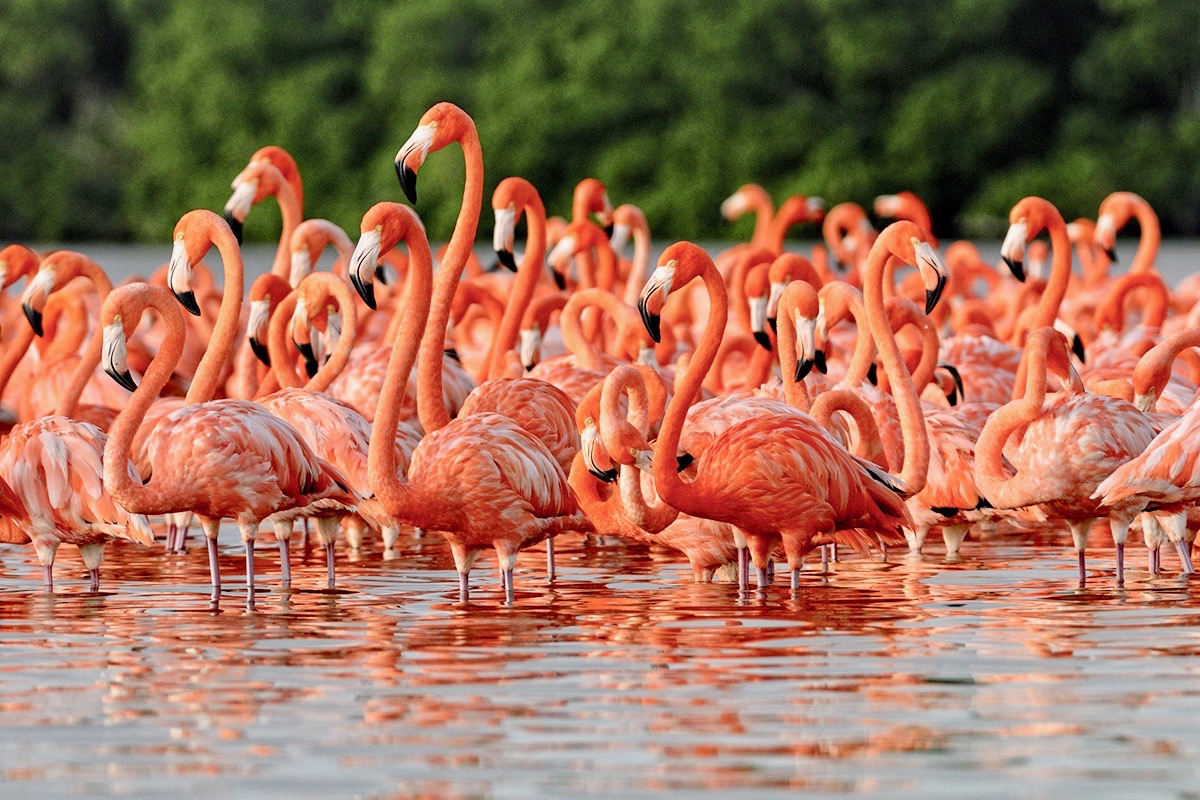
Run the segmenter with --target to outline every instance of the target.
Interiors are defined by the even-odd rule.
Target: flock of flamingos
[[[0,382],[14,385],[0,452],[0,540],[34,546],[50,592],[58,545],[78,546],[96,592],[104,544],[115,537],[153,544],[148,518],[165,516],[166,548],[182,552],[193,518],[206,536],[214,599],[221,595],[216,543],[221,520],[235,521],[245,542],[248,602],[254,603],[254,542],[265,520],[278,540],[282,586],[290,588],[289,549],[295,521],[311,519],[335,582],[335,541],[342,531],[352,549],[377,532],[388,555],[402,533],[437,532],[450,544],[465,600],[472,566],[482,551],[493,548],[508,601],[518,552],[545,542],[548,578],[554,580],[554,537],[565,532],[627,537],[682,552],[699,582],[728,567],[742,588],[767,585],[784,562],[795,590],[806,554],[922,546],[935,528],[953,557],[974,526],[1005,520],[1067,523],[1077,551],[1081,585],[1090,528],[1105,519],[1116,547],[1115,582],[1123,585],[1126,537],[1140,528],[1151,574],[1159,574],[1161,546],[1170,544],[1188,575],[1200,501],[1200,350],[1200,278],[1170,290],[1154,268],[1160,230],[1153,210],[1135,194],[1118,192],[1102,201],[1097,220],[1067,223],[1048,201],[1030,196],[1013,207],[998,270],[965,241],[938,252],[926,207],[909,192],[876,200],[875,216],[896,219],[877,233],[862,207],[794,196],[777,208],[759,187],[746,185],[722,204],[723,216],[758,215],[753,239],[715,257],[688,241],[669,245],[652,268],[647,220],[634,206],[612,207],[601,182],[587,178],[576,188],[572,220],[548,219],[536,189],[520,177],[501,180],[492,196],[495,252],[508,271],[483,269],[473,250],[483,201],[483,158],[474,122],[461,108],[443,102],[428,110],[394,161],[403,191],[415,206],[417,172],[430,154],[458,141],[467,163],[462,210],[437,268],[421,220],[409,206],[383,201],[365,212],[356,243],[328,220],[303,220],[303,190],[296,164],[282,148],[263,147],[237,177],[224,216],[196,209],[178,220],[170,262],[150,279],[114,287],[100,266],[76,251],[39,254],[15,243],[0,251],[2,286],[29,279],[19,305],[3,294]],[[252,206],[273,195],[282,208],[284,230],[271,272],[252,282],[246,309],[239,235]],[[1142,236],[1129,273],[1110,277],[1116,233],[1135,218]],[[825,244],[806,256],[783,251],[789,227],[820,222]],[[216,247],[224,272],[220,288],[202,259]],[[331,272],[313,270],[328,245],[338,252]],[[527,234],[518,265],[514,239],[523,215]]]

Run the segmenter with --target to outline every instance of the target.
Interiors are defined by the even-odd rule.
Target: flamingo
[[[714,358],[727,317],[727,299],[724,285],[710,258],[698,247],[684,241],[666,248],[638,303],[652,337],[658,335],[658,313],[670,292],[699,276],[707,286],[712,310],[703,338],[670,404],[654,452],[655,486],[664,501],[684,512],[735,524],[745,535],[762,586],[766,584],[766,563],[772,539],[781,536],[795,587],[801,558],[806,551],[851,528],[868,528],[884,536],[899,538],[899,526],[911,524],[898,491],[902,486],[872,464],[849,455],[812,419],[798,413],[760,415],[723,430],[696,459],[697,475],[692,483],[684,483],[675,472],[674,458],[684,426],[685,409]],[[937,276],[936,257],[928,246],[917,246],[915,225],[897,222],[876,240],[872,253],[880,271],[889,252],[918,263],[924,272]],[[902,416],[913,447],[906,449],[903,475],[913,478],[913,489],[920,490],[929,446],[912,425],[920,420],[918,408],[907,395],[903,401],[917,413]],[[900,387],[902,365],[889,330],[884,344],[885,366]],[[860,544],[866,537],[849,537]]]
[[[235,178],[231,185],[233,191],[224,208],[225,219],[240,244],[245,220],[253,206],[271,196],[277,197],[282,218],[282,229],[271,273],[286,279],[290,270],[290,243],[293,232],[303,219],[303,192],[301,179],[294,159],[283,149],[276,146],[269,146],[256,151],[249,163]]]
[[[348,489],[346,479],[313,453],[294,429],[254,403],[237,400],[214,400],[181,407],[165,417],[150,433],[146,445],[152,476],[145,484],[117,468],[130,455],[133,440],[150,406],[169,376],[183,347],[183,319],[170,294],[146,284],[131,284],[111,293],[102,310],[105,372],[135,394],[118,415],[105,450],[104,488],[127,508],[151,515],[192,510],[199,518],[207,539],[214,600],[219,598],[221,585],[217,559],[217,540],[221,518],[235,518],[246,546],[248,605],[252,607],[254,586],[253,545],[261,520],[284,521],[297,517],[319,515],[324,508],[352,506],[359,499]],[[214,243],[225,261],[240,272],[240,255],[235,237],[225,222],[215,214],[202,210],[188,213],[177,225],[175,235],[189,262],[196,263]],[[149,307],[162,317],[168,332],[140,387],[135,384],[125,364],[126,340]]]
[[[514,560],[520,550],[566,530],[589,530],[592,526],[579,511],[563,470],[543,443],[507,418],[490,412],[447,420],[440,398],[438,360],[445,325],[431,315],[432,256],[421,223],[410,209],[399,206],[389,234],[407,243],[410,253],[410,298],[388,364],[370,440],[368,472],[371,489],[389,514],[422,528],[440,531],[450,544],[459,578],[460,596],[467,600],[471,567],[483,548],[495,549],[507,600],[512,601]],[[427,111],[411,141],[419,145],[402,149],[396,165],[408,190],[427,151],[461,140],[468,165],[464,207],[445,262],[439,272],[439,317],[444,320],[466,243],[473,238],[478,212],[482,160],[473,122],[460,108],[444,102]],[[422,366],[418,388],[418,405],[426,436],[414,450],[407,477],[397,472],[394,438],[408,376],[420,343]]]

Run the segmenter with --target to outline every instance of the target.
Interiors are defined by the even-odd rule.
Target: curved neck
[[[1149,328],[1160,328],[1165,320],[1170,300],[1169,291],[1165,284],[1154,270],[1140,272],[1130,272],[1116,281],[1104,302],[1096,309],[1093,321],[1097,328],[1108,326],[1119,332],[1125,329],[1125,304],[1127,299],[1135,290],[1142,289],[1144,299],[1142,326]]]
[[[291,264],[290,242],[292,235],[302,220],[302,208],[300,202],[291,186],[286,182],[280,184],[275,194],[280,208],[282,220],[282,228],[276,253],[270,273],[287,280],[290,274]],[[223,258],[227,254],[222,250]]]
[[[1051,272],[1048,282],[1038,303],[1036,315],[1032,322],[1032,329],[1053,325],[1066,292],[1071,276],[1071,247],[1067,230],[1060,217],[1053,215],[1047,227],[1050,237],[1053,254]]]
[[[1200,328],[1189,328],[1165,339],[1146,352],[1138,361],[1133,371],[1132,384],[1136,398],[1146,397],[1144,411],[1153,410],[1158,398],[1169,381],[1172,374],[1174,362],[1184,351],[1194,347],[1200,347]]]
[[[16,369],[31,345],[35,337],[32,327],[28,325],[20,325],[15,334],[6,344],[3,356],[0,360],[0,396],[4,392]]]
[[[304,385],[304,379],[297,369],[295,356],[287,347],[287,329],[298,301],[298,290],[293,290],[287,294],[272,312],[268,329],[268,347],[271,363],[271,371],[281,388],[299,388]]]
[[[876,421],[869,406],[860,394],[848,389],[832,389],[821,393],[812,404],[810,414],[821,425],[828,430],[833,431],[833,414],[839,411],[844,412],[854,420],[858,431],[858,438],[853,451],[854,455],[872,462],[886,471],[889,466]]]
[[[1038,416],[1045,400],[1047,379],[1045,339],[1040,339],[1027,348],[1023,364],[1027,381],[1022,398],[1010,402],[989,416],[977,441],[975,477],[979,490],[995,508],[1015,508],[1041,501],[1031,496],[1024,481],[1018,481],[1016,472],[1006,478],[1003,460],[1003,446],[1012,433]]]
[[[485,378],[499,378],[504,373],[502,357],[515,347],[522,319],[532,299],[543,270],[546,252],[546,221],[545,210],[539,198],[526,203],[524,211],[527,227],[526,245],[524,254],[498,329],[495,334],[487,357]]]
[[[196,370],[186,396],[186,403],[191,404],[212,400],[222,386],[227,364],[241,333],[241,315],[244,287],[244,269],[240,249],[236,241],[215,225],[212,229],[213,240],[222,258],[224,278],[224,285],[219,313],[203,356]]]
[[[862,294],[855,288],[844,282],[834,282],[825,286],[837,288],[830,290],[823,289],[821,294],[826,300],[827,307],[826,312],[829,316],[828,306],[836,302],[845,303],[847,312],[854,321],[857,332],[854,348],[849,366],[841,384],[851,388],[859,386],[866,380],[875,357],[875,344],[868,332]]]
[[[808,396],[808,390],[803,381],[796,380],[796,325],[792,322],[791,309],[785,314],[782,307],[779,312],[780,316],[779,335],[776,341],[779,343],[779,371],[783,381],[783,396],[789,405],[797,408],[806,413],[813,405]],[[759,355],[755,350],[755,356]]]
[[[883,295],[883,273],[888,250],[879,244],[883,239],[882,234],[868,256],[866,275],[864,279],[864,305],[870,330],[890,381],[900,421],[904,448],[904,460],[899,476],[911,493],[916,494],[925,486],[929,463],[929,443],[919,400],[888,321]]]
[[[325,392],[347,365],[358,335],[359,324],[355,296],[342,278],[332,277],[323,281],[336,302],[342,319],[342,329],[335,346],[328,359],[304,387],[309,392]]]
[[[615,297],[605,290],[598,288],[580,290],[572,294],[563,309],[560,319],[560,324],[564,345],[575,356],[577,368],[591,370],[603,370],[603,361],[601,351],[592,339],[587,336],[583,323],[583,314],[586,309],[594,307],[603,310],[615,322],[620,322],[623,311],[627,311]],[[599,316],[594,317],[599,321]]]
[[[724,283],[715,267],[710,262],[705,264],[701,275],[710,299],[709,315],[700,342],[669,404],[654,450],[653,469],[656,488],[664,501],[677,508],[691,499],[690,487],[681,480],[678,474],[676,456],[688,408],[700,391],[704,378],[715,359],[728,319],[728,297]]]
[[[370,487],[390,514],[401,515],[411,506],[411,496],[405,476],[398,474],[395,438],[405,391],[430,312],[432,276],[432,255],[422,231],[410,237],[409,302],[398,332],[397,343],[392,349],[383,383],[381,387],[369,445],[368,462],[368,478]]]
[[[428,322],[421,340],[418,389],[418,411],[421,423],[428,435],[449,423],[450,417],[443,400],[442,365],[446,330],[454,294],[472,250],[482,205],[483,185],[483,160],[477,133],[472,125],[464,132],[461,142],[465,160],[465,183],[462,203],[453,233],[438,271]]]
[[[101,330],[98,326],[82,355],[66,391],[54,413],[70,417],[76,413],[82,394],[100,362],[103,342]],[[111,281],[99,265],[81,254],[69,254],[66,264],[67,268],[61,276],[59,285],[64,285],[76,275],[81,275],[92,281],[102,306],[112,289]]]
[[[774,204],[766,191],[755,191],[746,194],[748,207],[755,215],[755,224],[752,236],[752,243],[760,246],[770,242],[772,220],[774,213]]]
[[[1144,273],[1154,271],[1156,258],[1161,242],[1161,228],[1157,216],[1147,203],[1139,203],[1135,209],[1135,215],[1138,220],[1141,231],[1138,247],[1130,267],[1130,273]]]
[[[649,230],[643,225],[639,224],[632,229],[632,236],[634,244],[634,253],[630,270],[626,283],[624,298],[625,303],[632,307],[636,305],[638,296],[649,274],[651,243]]]
[[[133,440],[144,419],[146,412],[169,380],[181,354],[184,342],[184,326],[181,313],[172,297],[164,290],[148,287],[138,297],[145,297],[134,314],[139,317],[144,309],[143,302],[158,311],[165,328],[165,334],[161,348],[152,360],[139,387],[135,390],[112,424],[104,450],[103,465],[105,489],[127,510],[133,513],[158,514],[178,511],[169,501],[169,487],[163,487],[167,477],[156,475],[147,485],[135,479],[130,461]],[[93,340],[102,345],[103,327],[99,331]],[[130,310],[128,303],[121,307],[126,312]]]

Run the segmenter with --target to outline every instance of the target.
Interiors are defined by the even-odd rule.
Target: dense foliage
[[[552,212],[566,212],[573,182],[588,174],[605,180],[615,201],[641,204],[659,237],[705,237],[719,234],[718,203],[744,181],[761,181],[777,198],[795,191],[867,203],[876,193],[908,188],[928,198],[942,232],[988,233],[1021,195],[1042,193],[1071,215],[1093,214],[1104,193],[1117,188],[1138,190],[1158,208],[1169,231],[1194,232],[1200,227],[1200,4],[1192,0],[616,0],[603,4],[559,0],[424,0],[417,2],[294,0],[6,0],[0,9],[0,228],[6,238],[89,237],[162,239],[183,210],[224,203],[231,179],[258,145],[276,142],[296,154],[306,181],[307,212],[352,227],[370,202],[401,198],[390,161],[427,105],[444,98],[462,104],[479,122],[490,186],[509,173],[526,176],[542,189]],[[459,160],[435,157],[422,175],[421,210],[436,238],[448,233],[461,185]],[[257,215],[247,234],[268,237],[271,225]]]

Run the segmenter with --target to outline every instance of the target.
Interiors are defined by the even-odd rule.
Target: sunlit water
[[[400,557],[386,561],[373,549],[352,562],[339,550],[339,594],[322,593],[324,559],[317,550],[295,567],[296,593],[280,594],[275,550],[258,554],[258,610],[246,612],[241,543],[232,527],[221,538],[225,593],[218,611],[209,606],[205,550],[197,544],[181,557],[125,545],[111,547],[103,572],[104,596],[85,595],[82,563],[64,547],[54,597],[40,595],[40,570],[26,550],[0,551],[0,613],[4,655],[0,683],[4,796],[241,797],[433,797],[692,796],[755,797],[774,792],[927,797],[1195,797],[1200,789],[1200,603],[1188,582],[1174,574],[1150,580],[1137,550],[1125,591],[1114,589],[1111,547],[1096,530],[1087,589],[1078,589],[1066,532],[1012,533],[966,543],[962,563],[945,564],[938,545],[923,557],[892,553],[888,564],[854,555],[832,565],[826,577],[810,562],[797,593],[781,585],[740,597],[733,584],[692,585],[687,568],[666,554],[561,536],[558,581],[547,586],[540,547],[518,563],[516,604],[506,608],[490,561],[479,562],[469,605],[460,605],[447,549],[439,537],[402,539]]]
[[[946,564],[936,544],[923,557],[893,553],[888,563],[850,555],[823,576],[812,562],[796,594],[781,585],[742,597],[728,584],[694,585],[687,567],[666,553],[560,536],[558,581],[547,586],[540,548],[518,562],[516,605],[505,607],[490,559],[479,562],[470,604],[460,605],[448,550],[440,538],[403,539],[396,560],[369,548],[353,562],[339,543],[339,594],[322,593],[325,561],[318,551],[293,557],[296,593],[280,594],[275,549],[258,555],[258,609],[246,611],[242,547],[232,527],[221,538],[225,594],[218,610],[209,605],[207,559],[198,542],[182,557],[122,544],[111,547],[103,570],[104,595],[87,595],[82,564],[69,546],[59,554],[55,597],[41,595],[41,573],[27,548],[0,549],[0,797],[200,798],[694,796],[702,792],[737,797],[867,794],[883,797],[1200,797],[1200,603],[1169,553],[1166,577],[1149,579],[1140,548],[1131,548],[1127,589],[1115,590],[1105,531],[1094,532],[1088,586],[1080,590],[1066,532],[1012,533],[967,541],[962,563]],[[84,246],[118,277],[148,273],[169,256],[169,248]],[[1161,268],[1173,283],[1200,265],[1195,243],[1168,243]],[[248,249],[251,274],[270,264],[271,248]]]

